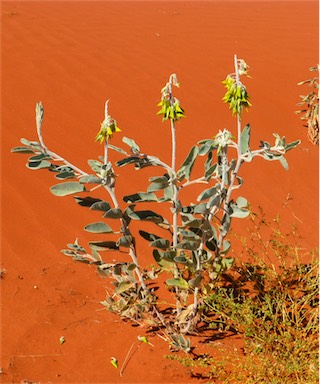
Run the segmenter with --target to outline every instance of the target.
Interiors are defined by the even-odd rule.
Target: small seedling
[[[116,368],[118,368],[118,362],[116,358],[115,357],[111,357],[111,361],[110,361],[112,365]]]
[[[142,343],[148,344],[153,347],[154,347],[154,345],[148,341],[148,339],[144,336],[138,336],[136,341],[133,342],[128,351],[124,361],[121,367],[120,374],[121,378],[123,376],[123,372],[129,361],[132,357],[136,351],[138,349],[141,347]],[[132,353],[134,346],[137,346],[136,350]]]

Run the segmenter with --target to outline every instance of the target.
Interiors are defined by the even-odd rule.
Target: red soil
[[[318,5],[316,1],[287,2],[154,2],[20,2],[2,1],[2,77],[1,82],[2,132],[2,210],[1,267],[7,271],[1,281],[2,383],[19,383],[23,380],[45,383],[183,383],[194,382],[180,365],[162,358],[168,351],[168,345],[156,336],[150,339],[155,346],[142,345],[131,358],[122,378],[109,362],[112,355],[122,363],[130,346],[145,330],[120,321],[117,317],[101,309],[99,301],[104,300],[107,282],[96,275],[95,268],[75,262],[58,252],[77,237],[84,246],[91,237],[81,230],[84,225],[97,220],[97,216],[75,204],[72,198],[56,198],[47,189],[56,182],[47,171],[33,173],[24,166],[27,157],[10,154],[10,148],[19,145],[20,136],[35,140],[34,106],[40,99],[45,106],[44,135],[47,146],[87,170],[86,160],[100,155],[101,147],[93,141],[103,117],[104,101],[110,97],[110,112],[117,120],[123,135],[134,138],[143,150],[170,160],[169,129],[155,114],[161,88],[172,72],[176,72],[183,86],[176,92],[188,116],[178,127],[179,161],[183,160],[191,146],[201,139],[211,137],[220,129],[227,128],[234,131],[235,123],[227,108],[221,101],[224,91],[221,81],[233,70],[233,57],[235,53],[250,65],[252,79],[245,80],[254,106],[243,118],[244,123],[250,122],[252,129],[252,146],[257,148],[260,139],[273,142],[273,131],[285,135],[289,141],[300,138],[302,142],[298,149],[288,153],[289,171],[285,171],[280,164],[256,159],[241,170],[246,183],[241,192],[256,207],[260,204],[271,218],[279,213],[285,226],[293,222],[298,224],[302,247],[307,251],[318,245],[318,149],[309,143],[299,117],[294,114],[300,94],[306,94],[309,90],[297,87],[297,82],[311,77],[308,68],[318,62]],[[125,194],[143,190],[137,179],[131,177],[128,169],[118,189]],[[220,341],[227,347],[240,346],[239,341],[233,338]],[[121,146],[121,134],[112,142]],[[245,227],[245,221],[240,221],[235,228]],[[60,346],[59,339],[63,335],[67,341]]]

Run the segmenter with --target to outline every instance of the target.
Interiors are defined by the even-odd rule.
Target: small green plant
[[[300,85],[308,84],[309,87],[313,87],[313,91],[306,95],[300,95],[301,102],[296,105],[305,107],[301,110],[295,112],[298,114],[302,114],[301,120],[306,120],[306,124],[303,126],[307,127],[308,133],[308,139],[315,145],[319,145],[319,88],[318,77],[313,77],[313,78],[297,83]],[[319,72],[319,65],[309,68],[310,71],[315,71]]]
[[[223,83],[227,89],[223,99],[236,119],[236,134],[224,129],[211,138],[201,140],[191,148],[182,164],[177,165],[176,128],[186,114],[174,94],[174,88],[181,86],[173,73],[161,91],[160,109],[158,113],[164,122],[168,122],[171,130],[171,165],[159,158],[143,152],[133,139],[123,137],[122,141],[129,148],[125,149],[114,146],[110,142],[114,134],[121,132],[115,119],[110,116],[107,101],[105,105],[105,116],[95,140],[103,145],[103,155],[95,160],[87,160],[91,171],[86,172],[46,147],[42,134],[44,110],[41,102],[36,105],[36,124],[38,141],[21,140],[22,146],[14,148],[12,152],[33,154],[28,160],[27,167],[32,170],[45,169],[51,171],[60,182],[49,189],[56,196],[74,195],[75,201],[81,206],[99,212],[103,219],[84,226],[86,231],[98,236],[103,235],[105,240],[89,241],[90,253],[77,240],[61,252],[77,261],[96,264],[99,272],[113,278],[114,290],[103,303],[108,309],[136,322],[145,322],[156,327],[164,328],[169,342],[175,348],[190,352],[190,341],[183,336],[195,329],[202,316],[203,296],[213,293],[219,276],[233,264],[233,258],[227,256],[231,246],[228,236],[233,218],[246,218],[249,214],[247,199],[239,196],[235,199],[232,195],[241,187],[243,180],[239,173],[241,166],[252,161],[256,156],[271,161],[279,161],[287,169],[288,165],[284,155],[299,144],[299,140],[289,143],[276,133],[274,145],[262,140],[260,148],[252,150],[250,146],[250,125],[242,126],[243,112],[251,106],[247,89],[241,78],[247,75],[248,67],[245,61],[234,56],[234,72],[228,75]],[[115,189],[120,179],[113,169],[131,165],[140,170],[146,167],[154,167],[157,174],[149,179],[150,183],[146,191],[139,191],[123,197],[121,202]],[[157,298],[149,279],[157,280],[160,274],[166,274],[166,286],[173,292],[175,304],[166,315],[159,311]],[[157,264],[156,270],[142,269],[136,245],[139,237],[131,229],[133,220],[142,222],[139,234],[153,249],[153,256]],[[124,251],[130,256],[131,262],[120,260],[112,263],[105,261],[101,254],[107,251]],[[196,198],[197,203],[189,203],[194,199],[181,192],[195,184],[202,184],[206,187]],[[138,207],[147,204],[154,205],[168,203],[172,206],[165,217],[152,210]],[[195,161],[203,159],[203,174],[192,178]],[[104,189],[108,195],[106,200],[90,196],[98,188]],[[110,158],[109,150],[119,152],[124,157],[114,164]],[[155,230],[151,233],[142,229],[143,222],[153,223]]]
[[[120,371],[120,375],[122,378],[125,369],[134,352],[133,349],[134,347],[141,348],[139,347],[143,344],[148,344],[153,347],[155,346],[150,342],[148,340],[146,337],[147,336],[138,336],[136,341],[133,342],[130,347],[127,353],[124,361],[121,367]]]

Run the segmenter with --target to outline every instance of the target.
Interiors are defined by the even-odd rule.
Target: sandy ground
[[[257,159],[244,167],[241,173],[246,182],[241,193],[255,207],[262,206],[270,218],[280,213],[284,228],[294,222],[298,225],[302,248],[308,251],[318,245],[318,149],[308,142],[305,129],[295,111],[300,95],[309,91],[297,86],[297,82],[311,77],[308,68],[318,63],[318,5],[316,1],[271,2],[253,1],[171,2],[77,2],[28,2],[2,1],[1,6],[1,116],[1,187],[2,199],[1,268],[7,270],[1,282],[1,383],[19,383],[23,380],[45,383],[180,383],[193,382],[179,365],[162,358],[168,351],[167,345],[159,338],[152,338],[154,347],[144,345],[134,354],[121,379],[110,363],[110,356],[116,356],[121,363],[137,336],[145,331],[120,322],[117,317],[102,310],[99,302],[105,298],[106,280],[98,277],[93,267],[77,263],[58,252],[77,237],[85,245],[91,238],[81,228],[98,217],[74,204],[72,197],[58,198],[50,194],[49,187],[56,182],[49,172],[31,172],[25,166],[26,157],[11,154],[9,149],[18,145],[21,137],[35,140],[34,104],[41,100],[45,108],[44,133],[47,146],[88,171],[86,159],[93,159],[102,153],[94,139],[104,115],[104,101],[110,98],[110,112],[117,120],[123,135],[134,138],[144,151],[170,161],[170,130],[156,115],[161,88],[174,71],[182,85],[176,93],[188,116],[178,127],[178,161],[183,161],[191,146],[200,139],[212,137],[219,129],[228,128],[235,133],[235,122],[221,99],[225,91],[221,82],[233,68],[233,55],[244,58],[250,66],[251,79],[245,80],[254,106],[243,118],[244,123],[250,122],[252,129],[252,147],[259,147],[259,140],[273,141],[273,131],[286,136],[288,141],[302,139],[299,148],[287,154],[290,170],[286,172],[279,163],[272,163]],[[138,175],[132,175],[128,168],[119,184],[119,193],[135,193],[140,187]],[[121,134],[113,139],[113,145],[121,145]],[[236,341],[225,339],[222,343],[236,345]],[[60,346],[59,339],[63,335],[67,341]],[[242,221],[234,227],[241,229],[246,224]]]

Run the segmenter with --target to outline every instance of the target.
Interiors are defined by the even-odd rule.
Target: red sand
[[[284,226],[296,221],[302,238],[301,245],[307,252],[318,244],[318,149],[308,142],[299,117],[294,114],[300,95],[309,91],[296,86],[297,82],[311,77],[308,68],[318,63],[318,5],[316,1],[287,2],[154,2],[2,2],[2,76],[1,80],[2,136],[2,210],[1,267],[7,271],[1,282],[2,383],[19,383],[23,380],[45,383],[186,383],[192,381],[181,366],[161,357],[169,351],[162,339],[153,338],[154,349],[144,344],[129,362],[122,379],[110,363],[110,356],[116,356],[121,364],[132,342],[145,331],[120,322],[118,318],[102,310],[99,301],[104,299],[106,281],[97,276],[93,267],[77,263],[58,252],[77,237],[85,245],[90,238],[81,228],[98,217],[84,209],[80,209],[70,198],[55,198],[47,189],[56,182],[48,172],[33,173],[25,168],[26,156],[10,155],[10,149],[19,144],[20,137],[35,139],[34,106],[40,99],[45,106],[44,134],[47,146],[85,169],[88,158],[97,158],[101,149],[94,139],[103,116],[104,101],[110,97],[110,112],[117,120],[124,136],[133,137],[144,151],[160,156],[169,161],[170,150],[165,150],[170,139],[169,129],[155,114],[161,88],[174,71],[183,86],[176,92],[188,116],[178,127],[179,161],[183,160],[192,144],[201,139],[213,136],[219,129],[228,128],[234,131],[235,123],[221,99],[225,91],[221,82],[233,68],[233,55],[244,58],[250,66],[252,79],[245,80],[254,106],[243,118],[244,123],[250,122],[252,127],[252,147],[258,147],[260,138],[273,142],[272,132],[285,135],[288,140],[302,139],[302,144],[287,156],[290,168],[288,173],[278,164],[257,159],[241,171],[246,183],[241,193],[256,207],[261,205],[271,218],[280,213]],[[141,190],[138,181],[126,171],[126,182],[118,189],[125,193]],[[223,340],[223,344],[238,345],[234,340]],[[121,144],[121,134],[112,141],[116,145]],[[58,339],[65,336],[66,342],[61,346]],[[285,204],[288,195],[293,199]],[[242,220],[237,226],[246,226]]]

